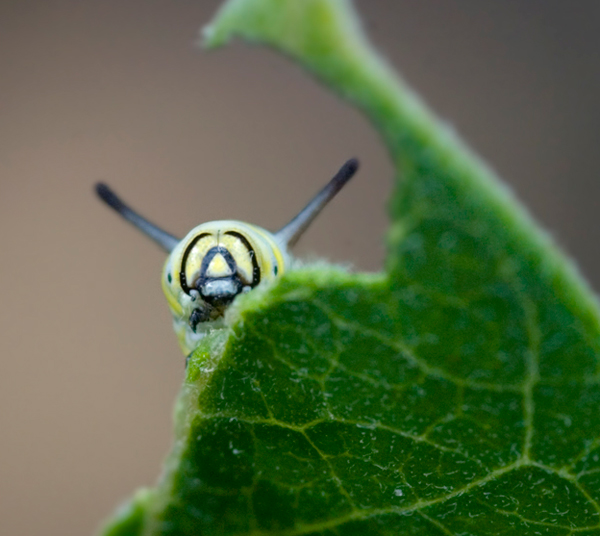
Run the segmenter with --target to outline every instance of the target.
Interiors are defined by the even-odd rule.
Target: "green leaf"
[[[176,411],[176,441],[157,489],[139,496],[105,534],[184,535],[250,534],[379,535],[543,535],[600,534],[600,421],[599,318],[596,300],[570,264],[524,212],[486,166],[426,110],[421,102],[371,49],[348,2],[341,0],[230,0],[205,32],[208,46],[222,45],[235,36],[279,49],[366,113],[380,132],[397,167],[398,179],[391,202],[386,271],[382,274],[351,274],[323,264],[290,272],[275,285],[241,296],[227,320],[230,328],[211,333],[192,357]]]

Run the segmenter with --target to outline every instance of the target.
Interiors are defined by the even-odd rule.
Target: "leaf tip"
[[[221,35],[221,34],[217,29],[215,24],[212,23],[207,25],[200,29],[198,38],[197,43],[198,46],[205,49],[212,49],[217,48],[222,45],[226,43],[227,39]]]
[[[198,43],[202,48],[209,49],[214,49],[222,46],[228,43],[232,37],[233,31],[231,20],[232,14],[236,12],[238,0],[231,0],[224,3],[218,10],[210,22],[200,29]]]

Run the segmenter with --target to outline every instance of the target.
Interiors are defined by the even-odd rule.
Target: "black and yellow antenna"
[[[180,240],[149,221],[132,209],[118,197],[118,195],[107,185],[103,183],[97,183],[95,187],[98,196],[125,219],[161,246],[165,250],[170,253]]]
[[[353,176],[357,171],[359,164],[357,159],[354,158],[347,161],[325,187],[286,225],[274,234],[277,240],[281,243],[285,244],[289,247],[293,247],[298,240],[315,218],[321,211],[333,198]]]

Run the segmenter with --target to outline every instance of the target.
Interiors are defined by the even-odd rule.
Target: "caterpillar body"
[[[329,182],[290,222],[277,232],[272,233],[260,227],[239,221],[225,220],[204,223],[192,229],[183,239],[179,239],[147,220],[127,205],[104,183],[97,183],[96,191],[100,198],[124,218],[156,242],[169,254],[164,265],[162,276],[162,287],[173,317],[173,324],[182,350],[186,356],[191,354],[207,331],[216,326],[228,307],[238,295],[250,291],[262,282],[272,280],[280,276],[289,268],[291,257],[288,251],[295,243],[322,209],[352,177],[358,168],[358,160],[352,159],[346,162]]]

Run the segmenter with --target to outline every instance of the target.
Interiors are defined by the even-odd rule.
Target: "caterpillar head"
[[[162,273],[162,287],[172,313],[174,326],[182,349],[187,356],[193,351],[204,334],[222,318],[227,308],[238,295],[250,291],[262,282],[282,276],[289,264],[288,248],[294,244],[325,205],[331,200],[356,172],[359,163],[354,159],[347,161],[333,178],[307,205],[303,210],[278,232],[274,233],[253,225],[233,220],[226,220],[204,223],[194,228],[181,240],[159,228],[141,216],[122,201],[107,185],[100,183],[95,186],[100,198],[127,220],[155,241],[169,253]]]
[[[238,295],[250,291],[260,283],[274,278],[283,273],[288,262],[287,252],[272,234],[258,227],[233,220],[207,222],[194,228],[173,249],[165,262],[162,280],[162,286],[173,316],[175,329],[184,352],[190,353],[213,322],[222,318],[226,309]]]

